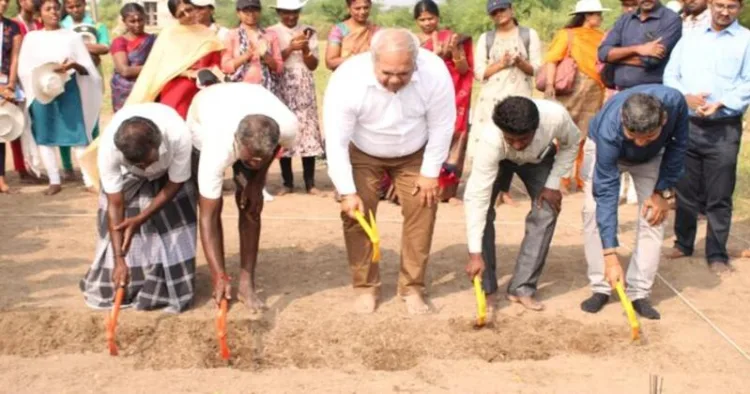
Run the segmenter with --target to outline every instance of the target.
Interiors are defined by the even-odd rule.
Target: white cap
[[[608,11],[611,9],[604,8],[599,0],[580,0],[576,3],[575,10],[569,14],[571,15],[583,13],[594,13]]]
[[[206,7],[211,6],[215,8],[215,0],[192,0],[191,2],[194,6],[199,7]]]
[[[276,5],[271,7],[276,9],[292,11],[296,11],[302,9],[309,0],[277,0]]]

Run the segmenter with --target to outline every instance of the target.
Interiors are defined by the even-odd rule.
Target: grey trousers
[[[525,235],[522,242],[513,275],[508,287],[508,294],[519,296],[533,296],[537,289],[537,284],[543,269],[555,229],[558,214],[545,202],[541,209],[537,207],[536,200],[542,191],[552,168],[554,161],[554,153],[550,153],[542,162],[535,164],[529,163],[520,165],[505,159],[499,163],[500,170],[493,186],[482,243],[482,254],[485,264],[485,270],[483,276],[483,288],[486,294],[494,294],[497,290],[495,225],[496,212],[494,203],[503,188],[504,180],[508,174],[517,174],[523,182],[531,199],[531,211],[527,214],[525,222]]]
[[[662,155],[660,154],[648,162],[634,165],[620,164],[620,172],[629,172],[633,180],[638,198],[639,211],[636,228],[636,244],[632,251],[632,256],[626,275],[626,291],[631,301],[649,297],[660,260],[662,246],[664,235],[665,223],[655,226],[650,226],[640,213],[643,204],[653,193],[658,178]],[[604,276],[604,264],[603,249],[596,219],[596,203],[593,196],[593,179],[596,157],[596,144],[588,138],[584,146],[584,158],[582,168],[582,176],[584,180],[584,190],[585,198],[583,210],[584,242],[585,255],[588,265],[588,276],[594,293],[611,294],[611,288]]]

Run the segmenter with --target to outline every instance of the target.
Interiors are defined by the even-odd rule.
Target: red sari
[[[180,76],[168,81],[161,91],[156,101],[174,108],[183,119],[186,119],[188,110],[193,99],[199,90],[195,80],[185,77]],[[196,70],[205,68],[220,67],[221,63],[221,51],[215,51],[204,56],[191,66],[189,70]]]
[[[441,170],[438,180],[442,193],[440,199],[444,202],[456,197],[458,187],[463,170],[468,137],[469,110],[473,83],[473,50],[471,37],[460,37],[459,39],[468,64],[468,71],[461,76],[450,54],[443,58],[454,83],[457,115],[454,130],[454,134],[448,157]],[[386,199],[396,202],[397,198],[390,177],[385,173],[380,184],[381,195]],[[438,32],[438,41],[447,45],[454,33],[448,29]],[[434,50],[432,39],[430,38],[422,44],[423,48],[432,51]]]

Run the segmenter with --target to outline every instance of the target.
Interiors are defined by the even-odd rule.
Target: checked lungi
[[[183,184],[176,196],[144,223],[133,237],[125,259],[130,271],[130,279],[123,302],[123,307],[134,307],[140,310],[162,309],[174,313],[185,311],[191,304],[195,293],[195,270],[197,223],[197,188],[193,179]],[[97,217],[98,239],[94,261],[79,285],[86,303],[91,308],[102,309],[112,308],[115,291],[111,276],[114,266],[114,256],[108,228],[107,197],[103,191],[99,198],[99,207]],[[155,196],[168,183],[167,175],[152,181],[128,173],[125,177],[123,192],[125,196],[125,218],[136,216],[150,204]]]

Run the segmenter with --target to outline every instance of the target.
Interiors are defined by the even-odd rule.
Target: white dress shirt
[[[450,75],[442,59],[430,52],[420,48],[417,57],[417,66],[409,83],[396,93],[389,92],[376,79],[372,56],[369,52],[354,56],[341,65],[333,74],[326,89],[323,111],[327,158],[330,178],[341,195],[356,193],[349,153],[350,143],[369,155],[381,158],[394,158],[410,155],[426,146],[420,175],[430,178],[437,178],[443,163],[447,158],[453,134],[456,115],[455,100],[455,89]]]
[[[129,173],[146,178],[151,181],[168,174],[169,180],[174,183],[183,183],[191,177],[191,156],[192,146],[190,133],[184,121],[174,109],[166,105],[158,103],[144,103],[126,106],[117,112],[102,134],[98,151],[98,165],[103,191],[110,194],[121,192],[123,187],[123,175]],[[155,123],[162,135],[162,142],[159,148],[159,159],[144,170],[137,167],[127,161],[115,145],[114,136],[121,124],[126,120],[136,116],[146,118]]]
[[[203,89],[194,97],[187,115],[187,124],[192,134],[193,146],[201,152],[198,173],[198,185],[201,196],[211,199],[221,198],[224,171],[238,160],[234,146],[235,142],[235,134],[242,119],[248,115],[265,115],[276,121],[280,129],[280,145],[287,149],[294,144],[299,125],[296,115],[272,93],[261,86],[242,82],[216,84]]]
[[[533,100],[539,110],[540,124],[530,145],[522,151],[517,151],[505,142],[500,129],[492,123],[480,131],[479,142],[473,162],[472,170],[465,190],[464,199],[469,253],[480,253],[482,249],[482,240],[488,210],[493,186],[499,171],[500,162],[507,159],[517,164],[540,163],[544,157],[538,157],[553,140],[557,140],[559,147],[550,173],[545,184],[548,189],[559,190],[560,181],[571,169],[577,155],[580,138],[579,130],[564,107],[556,102],[545,100]]]

